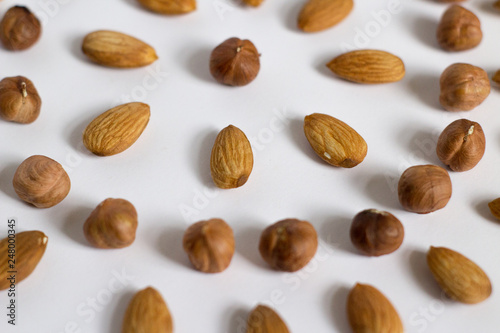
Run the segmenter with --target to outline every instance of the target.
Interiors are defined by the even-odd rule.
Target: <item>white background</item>
[[[306,34],[295,29],[301,1],[266,0],[259,9],[243,8],[228,0],[198,1],[198,11],[178,18],[155,15],[140,8],[134,0],[48,0],[26,1],[2,0],[0,14],[15,4],[26,4],[45,22],[42,38],[31,50],[15,53],[0,49],[1,77],[23,75],[33,80],[44,102],[39,120],[29,126],[0,121],[0,235],[6,237],[8,217],[16,217],[19,231],[39,229],[49,236],[48,248],[35,272],[18,286],[18,327],[6,327],[7,293],[0,293],[0,332],[47,333],[78,332],[120,332],[123,313],[134,292],[151,284],[166,298],[174,319],[176,332],[244,333],[244,319],[257,302],[271,304],[285,319],[293,333],[350,332],[344,310],[348,290],[358,281],[376,286],[394,303],[408,332],[498,332],[499,323],[500,227],[490,214],[486,203],[500,195],[500,115],[500,90],[495,86],[487,100],[472,112],[448,113],[438,103],[440,73],[454,62],[467,62],[484,68],[491,76],[499,67],[500,14],[490,9],[491,1],[469,1],[464,4],[480,17],[485,37],[480,46],[470,51],[451,54],[438,49],[434,32],[446,5],[424,0],[402,1],[400,11],[381,27],[371,13],[387,9],[390,1],[357,1],[353,12],[343,23],[322,33]],[[411,165],[429,163],[441,165],[434,152],[436,137],[450,122],[464,117],[481,123],[488,145],[483,159],[472,171],[451,174],[454,193],[446,209],[424,216],[403,211],[398,202],[395,187],[400,174]],[[123,95],[130,95],[151,105],[151,121],[142,136],[130,149],[114,157],[91,156],[81,145],[81,133],[92,118],[123,101]],[[270,224],[289,216],[309,220],[317,229],[322,243],[317,256],[307,268],[292,275],[269,270],[257,252],[260,232]],[[494,292],[486,302],[471,306],[449,301],[443,295],[426,267],[425,254],[430,245],[451,247],[472,259],[485,270],[493,282]],[[309,147],[302,130],[303,116],[314,112],[327,113],[347,122],[363,136],[369,145],[367,159],[354,169],[337,169],[322,162]],[[403,58],[408,72],[400,83],[364,87],[337,79],[324,65],[342,52],[341,45],[355,45],[357,35],[366,28],[373,29],[361,46],[389,51]],[[11,183],[16,167],[34,153],[49,156],[64,165],[73,183],[69,196],[58,206],[42,210],[26,205],[15,196]],[[214,276],[194,271],[182,249],[182,234],[191,222],[214,217],[224,218],[235,230],[236,252],[229,270]],[[140,218],[135,244],[123,250],[98,250],[87,246],[81,227],[93,208],[107,197],[124,198],[134,203]],[[112,29],[133,35],[155,47],[160,59],[148,68],[125,70],[105,68],[89,63],[80,51],[83,36],[97,29]],[[244,131],[254,144],[254,170],[246,185],[236,190],[215,190],[209,175],[210,150],[217,132],[231,123]],[[366,208],[386,209],[401,219],[407,235],[399,251],[380,258],[363,257],[351,246],[348,233],[353,215]],[[207,68],[211,49],[231,36],[251,39],[261,54],[261,70],[256,80],[246,87],[232,88],[216,84]],[[133,279],[112,294],[109,289],[115,274],[124,272]],[[160,81],[154,89],[145,90],[143,83],[156,70]],[[181,209],[192,208],[191,217],[182,216]],[[96,311],[88,305],[98,297]]]

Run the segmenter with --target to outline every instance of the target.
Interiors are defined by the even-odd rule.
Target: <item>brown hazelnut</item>
[[[479,163],[485,152],[485,136],[481,127],[478,123],[470,121],[466,119],[460,119],[453,122],[445,128],[439,137],[436,150],[438,158],[453,171],[466,171],[471,169]]]
[[[13,180],[13,187],[19,198],[26,202],[31,204],[38,208],[46,208],[54,206],[60,202],[66,197],[70,190],[71,185],[69,177],[61,165],[56,161],[45,156],[35,155],[28,158],[20,164],[15,173]]]
[[[31,123],[37,119],[40,113],[41,105],[41,99],[32,81],[22,76],[18,76],[16,77],[7,77],[0,81],[0,116],[6,120],[24,124]]]
[[[403,242],[404,236],[404,228],[400,221],[391,213],[374,209],[369,209],[361,212],[355,216],[351,225],[350,234],[351,241],[354,246],[365,255],[372,256],[379,256],[391,253],[397,250]]]
[[[115,249],[127,247],[133,243],[135,239],[138,222],[138,217],[135,207],[129,201],[122,199],[118,199],[108,198],[99,204],[92,212],[85,222],[83,229],[85,237],[90,244],[95,247],[105,249]]]
[[[267,306],[263,305],[259,305],[253,309],[248,318],[248,324],[247,328],[246,333],[289,333],[289,329],[281,317],[271,308]]]
[[[476,15],[470,11],[458,5],[452,5],[443,15],[437,29],[437,39],[440,46],[447,51],[461,51],[471,49],[479,45],[482,39],[482,34],[480,21]]]
[[[205,221],[201,221],[194,224],[189,227],[184,234],[183,243],[184,250],[188,255],[191,262],[196,269],[202,272],[209,273],[218,273],[223,271],[230,265],[235,249],[235,244],[233,230],[224,220],[215,218]]]
[[[440,103],[447,111],[470,111],[482,103],[490,93],[490,82],[487,73],[481,68],[469,64],[457,63],[449,66],[442,74],[440,80]]]
[[[497,1],[493,3],[493,7],[498,10],[500,10],[500,0]]]
[[[241,40],[238,38],[230,38],[218,46],[212,51],[210,59],[210,71],[213,77],[220,83],[232,86],[243,86],[248,84],[255,79],[260,69],[259,53],[252,42],[248,40]]]
[[[449,200],[452,194],[452,186],[450,178],[447,171],[439,166],[431,165],[419,165],[408,168],[402,175],[398,184],[398,194],[399,200],[404,209],[413,212],[421,214],[426,214],[445,207]]]
[[[313,226],[309,222],[296,219],[285,219],[274,224],[265,229],[261,235],[259,249],[261,256],[272,268],[283,271],[294,272],[299,270],[306,266],[316,253],[318,245],[318,241],[317,234]]]
[[[0,39],[6,49],[13,50],[15,51],[27,49],[37,42],[41,34],[41,25],[38,19],[31,12],[28,8],[21,6],[14,6],[7,11],[0,23]]]
[[[500,70],[498,70],[494,75],[492,78],[492,79],[495,83],[500,84]]]

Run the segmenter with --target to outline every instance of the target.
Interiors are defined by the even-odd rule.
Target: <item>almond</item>
[[[7,237],[0,241],[0,290],[4,290],[9,288],[12,282],[16,284],[28,277],[34,270],[44,254],[48,241],[48,237],[43,233],[39,231],[28,231],[24,232],[21,232],[15,235],[15,241],[12,241],[13,238]],[[11,275],[15,275],[15,281],[9,281]],[[15,250],[15,253],[10,253],[9,249]]]
[[[130,302],[125,314],[122,329],[122,333],[145,333],[149,332],[154,333],[173,333],[173,321],[167,305],[159,292],[155,288],[149,287],[138,292]]]
[[[316,32],[324,30],[333,26],[345,19],[352,10],[354,5],[353,0],[309,0],[304,6],[298,16],[298,28],[306,32]]]
[[[405,67],[403,61],[398,57],[388,52],[376,50],[359,50],[346,53],[339,56],[330,61],[327,66],[333,73],[346,80],[359,83],[370,84],[374,84],[387,83],[399,81],[405,76]]]
[[[257,7],[261,5],[261,3],[265,0],[243,0],[243,2],[247,5],[254,7]]]
[[[253,309],[249,316],[248,321],[247,333],[289,333],[289,330],[287,326],[278,314],[274,310],[269,307],[263,305],[259,305],[254,309]]]
[[[305,117],[304,128],[305,135],[311,146],[319,157],[331,165],[347,168],[351,168],[357,165],[363,161],[367,153],[367,145],[365,141],[355,130],[345,123],[335,118],[325,114],[315,113]]]
[[[86,128],[83,134],[83,141],[86,148],[93,153],[99,156],[108,156],[120,153],[129,148],[140,136],[149,122],[150,114],[150,107],[146,104],[137,102],[133,102],[117,106],[103,113],[94,119]]]
[[[377,289],[370,285],[357,283],[351,290],[348,296],[347,303],[347,314],[350,325],[354,333],[365,333],[369,332],[378,333],[402,333],[404,330],[401,320],[397,312],[389,300]]]
[[[157,13],[170,15],[174,15],[185,14],[194,11],[196,8],[196,0],[138,0],[139,3],[150,10]]]
[[[142,67],[150,64],[158,59],[155,50],[150,46],[142,41],[128,35],[119,32],[102,30],[90,33],[84,38],[82,48],[83,53],[91,60],[101,65],[110,67],[127,68]]]
[[[212,150],[210,163],[211,169],[211,175],[216,186],[223,189],[237,188],[245,184],[250,176],[253,166],[253,153],[250,143],[244,133],[238,128],[230,124],[220,132],[216,139]]]
[[[427,255],[427,263],[435,279],[448,296],[457,301],[469,304],[473,304],[481,302],[488,298],[492,292],[492,286],[490,280],[486,274],[479,266],[469,259],[456,251],[443,247],[432,247],[431,245]]]

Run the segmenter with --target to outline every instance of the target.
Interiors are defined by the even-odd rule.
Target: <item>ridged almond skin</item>
[[[149,287],[136,293],[127,308],[122,326],[122,333],[173,333],[173,321],[167,305],[160,293],[156,289]]]
[[[94,62],[104,66],[120,68],[132,68],[145,66],[150,64],[158,59],[156,52],[151,46],[136,38],[119,32],[111,31],[101,30],[90,33],[84,37],[82,47],[82,51],[88,58]]]
[[[439,44],[444,50],[451,51],[461,51],[471,49],[480,44],[483,36],[479,19],[474,13],[458,5],[452,5],[443,15],[437,29],[437,39]]]
[[[37,18],[27,7],[21,6],[13,6],[5,14],[0,23],[0,40],[6,49],[14,51],[21,51],[29,48],[37,42],[40,38],[42,29],[40,21]]]
[[[500,84],[500,70],[498,70],[494,75],[492,78],[492,79],[495,83]]]
[[[243,2],[247,5],[254,7],[257,7],[261,5],[264,0],[243,0]]]
[[[488,208],[489,206],[490,211],[495,218],[500,220],[500,198],[498,198],[488,203]]]
[[[15,283],[17,284],[29,276],[34,270],[40,261],[46,249],[48,238],[43,232],[37,231],[24,231],[16,234],[15,241],[15,271],[17,271],[15,278]],[[10,289],[10,281],[6,280],[13,274],[8,272],[13,270],[10,266],[12,258],[8,257],[9,236],[0,241],[0,290]]]
[[[137,0],[141,5],[150,10],[157,13],[169,15],[179,15],[189,13],[196,10],[197,5],[195,0]]]
[[[347,17],[353,8],[354,4],[353,0],[309,0],[303,7],[298,16],[298,28],[305,32],[318,32],[329,28],[339,23]]]
[[[398,57],[388,52],[376,50],[358,50],[342,54],[329,62],[327,66],[333,73],[346,80],[353,82],[367,84],[376,84],[396,82],[402,80],[405,75],[405,67],[403,61]]]
[[[349,168],[354,167],[363,161],[367,153],[367,146],[366,142],[355,130],[345,123],[335,118],[325,114],[314,113],[305,117],[304,124],[304,133],[311,146],[318,156],[331,165],[340,167]]]
[[[353,332],[354,333],[403,333],[404,330],[402,322],[396,310],[389,300],[377,289],[370,285],[357,283],[351,290],[348,296],[347,303],[347,312],[349,323]]]
[[[23,161],[16,170],[13,180],[13,186],[16,193],[20,199],[39,208],[47,208],[55,206],[63,200],[69,193],[71,186],[71,181],[61,164],[54,160],[45,156],[39,155],[34,155]]]
[[[212,179],[217,187],[224,189],[228,189],[240,187],[246,183],[250,175],[253,168],[253,153],[250,143],[244,133],[238,128],[230,124],[220,132],[216,138],[212,150],[210,163]]]
[[[443,247],[431,247],[427,255],[427,263],[435,279],[448,296],[457,301],[468,304],[475,304],[483,301],[491,295],[492,291],[491,281],[483,270],[479,266],[469,259],[456,251]]]
[[[246,333],[288,333],[290,332],[286,324],[278,314],[274,310],[267,306],[263,305],[259,305],[254,309],[252,310],[247,321],[248,324]]]
[[[223,271],[230,265],[235,249],[235,244],[233,230],[226,222],[221,219],[209,219],[211,220],[197,222],[189,227],[186,231],[183,238],[183,248],[188,255],[191,262],[196,269],[202,272],[209,273],[218,273]]]
[[[148,124],[150,116],[150,108],[147,104],[136,102],[132,102],[115,107],[103,113],[94,119],[85,129],[83,135],[83,142],[86,148],[97,156],[108,156],[120,153],[132,146],[140,136]]]
[[[459,172],[470,170],[477,165],[484,155],[486,142],[484,133],[480,124],[466,119],[460,119],[453,122],[445,128],[439,137],[437,144],[436,152],[439,159],[452,170]]]
[[[32,81],[25,77],[21,76],[15,77],[7,77],[0,81],[0,115],[3,119],[14,122],[24,124],[28,124],[34,122],[39,116],[41,108],[41,99]]]

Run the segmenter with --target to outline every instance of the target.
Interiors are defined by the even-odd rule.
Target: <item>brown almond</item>
[[[196,10],[197,5],[195,0],[137,0],[141,5],[150,10],[157,13],[171,15],[176,15],[185,14]]]
[[[86,148],[93,153],[99,156],[108,156],[120,153],[132,146],[142,133],[149,122],[150,114],[150,107],[146,104],[137,102],[133,102],[117,106],[103,113],[94,119],[86,128],[83,134],[83,142]]]
[[[243,0],[243,2],[247,5],[254,7],[257,7],[261,5],[264,0]]]
[[[0,241],[0,290],[8,289],[12,283],[17,284],[29,276],[37,266],[43,255],[47,246],[48,238],[43,232],[37,231],[26,231],[15,234],[15,239],[11,236],[5,238]],[[10,277],[15,274],[15,278],[12,282]],[[10,253],[9,249],[14,249],[15,253]]]
[[[258,305],[250,314],[248,320],[248,324],[246,333],[289,333],[289,330],[287,326],[280,316],[272,309],[270,307],[263,305]]]
[[[458,5],[452,5],[443,15],[437,29],[437,39],[439,44],[444,50],[451,51],[461,51],[471,49],[480,44],[483,36],[479,19],[474,13]]]
[[[354,5],[353,0],[309,0],[304,6],[298,16],[298,28],[306,32],[318,32],[329,28],[339,23],[347,17],[352,10]]]
[[[149,45],[140,40],[128,35],[119,32],[102,30],[90,33],[83,39],[82,51],[88,58],[94,62],[104,66],[122,68],[130,68],[146,66],[156,61],[158,57],[154,49]]]
[[[346,53],[339,56],[330,61],[327,66],[333,73],[346,80],[358,83],[369,84],[389,83],[399,81],[405,76],[405,67],[403,61],[398,57],[388,52],[376,50],[359,50]]]

